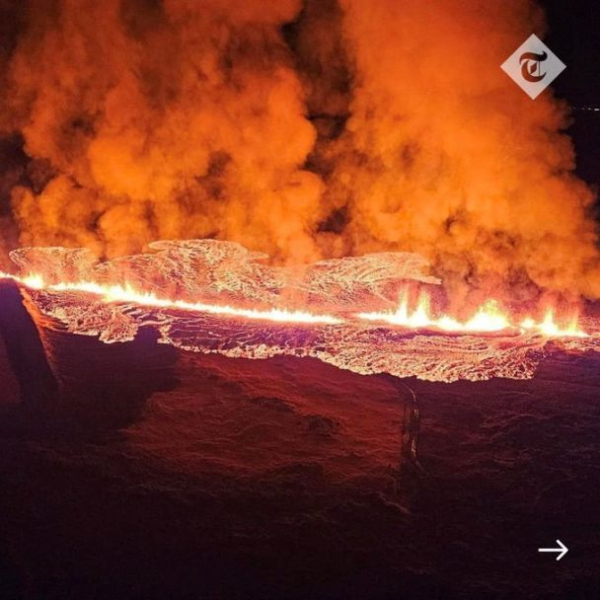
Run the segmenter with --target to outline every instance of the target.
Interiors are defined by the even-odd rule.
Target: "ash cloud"
[[[0,127],[4,140],[22,140],[20,166],[2,166],[3,203],[0,225],[4,245],[21,244],[83,246],[110,257],[136,252],[157,239],[211,237],[239,242],[251,249],[268,253],[275,261],[305,263],[316,259],[402,249],[423,254],[449,283],[456,303],[469,291],[549,289],[598,296],[600,288],[593,193],[573,175],[574,155],[570,140],[561,132],[567,124],[568,110],[547,91],[533,103],[498,67],[533,32],[544,35],[543,15],[532,2],[491,0],[426,2],[383,0],[244,0],[110,0],[100,3],[30,0],[15,8],[11,2],[0,2],[0,9],[11,16],[0,58],[0,77],[4,83]]]

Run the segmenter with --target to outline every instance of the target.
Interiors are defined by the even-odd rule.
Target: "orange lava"
[[[350,322],[380,322],[412,330],[426,329],[457,333],[491,333],[507,331],[532,332],[551,338],[586,338],[590,335],[579,328],[577,318],[573,318],[566,327],[559,324],[552,309],[548,309],[540,322],[528,317],[516,323],[496,300],[489,300],[480,306],[468,320],[460,321],[449,315],[435,316],[431,306],[431,297],[422,291],[415,306],[411,308],[408,291],[401,294],[398,307],[395,311],[365,312],[348,317],[312,313],[305,311],[274,308],[263,310],[162,298],[153,293],[140,291],[129,285],[108,284],[86,281],[52,284],[46,283],[42,275],[36,274],[21,277],[0,273],[0,278],[10,278],[31,289],[53,292],[80,292],[99,296],[104,302],[133,303],[148,307],[172,308],[237,318],[285,323],[338,325]]]
[[[577,319],[573,319],[567,327],[561,327],[556,321],[552,310],[547,311],[542,321],[536,321],[529,317],[517,324],[512,321],[509,314],[502,310],[498,302],[494,300],[489,300],[479,307],[471,318],[463,322],[447,315],[437,317],[433,316],[430,297],[427,293],[422,292],[415,307],[411,309],[408,295],[405,291],[401,296],[398,308],[393,312],[380,312],[360,313],[356,315],[361,319],[372,321],[378,321],[413,329],[436,329],[448,332],[477,333],[490,333],[508,330],[532,331],[540,333],[548,337],[588,337],[588,334],[578,328]]]
[[[32,289],[56,292],[82,292],[100,296],[104,302],[116,302],[135,303],[143,306],[180,309],[211,314],[257,320],[264,320],[282,323],[324,324],[339,324],[344,320],[328,315],[316,315],[303,311],[271,308],[267,310],[238,308],[230,306],[161,298],[153,293],[138,291],[129,285],[106,285],[95,282],[85,281],[70,283],[46,284],[42,276],[38,275],[32,275],[21,278],[0,274],[0,276],[9,277]]]

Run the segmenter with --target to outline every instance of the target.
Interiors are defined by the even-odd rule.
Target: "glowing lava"
[[[267,310],[237,308],[230,306],[161,298],[153,293],[137,291],[131,285],[105,285],[94,282],[86,281],[71,283],[46,284],[42,276],[38,275],[32,275],[20,278],[0,273],[0,277],[8,277],[15,280],[32,289],[54,292],[82,292],[96,295],[106,302],[114,302],[133,303],[149,307],[172,308],[226,316],[283,323],[324,324],[340,324],[343,320],[329,315],[316,315],[303,311],[271,308]]]
[[[395,312],[373,312],[361,313],[357,315],[360,319],[383,322],[412,329],[419,329],[423,328],[440,330],[448,332],[477,333],[490,333],[508,330],[532,331],[540,333],[548,337],[589,337],[586,333],[578,329],[576,318],[564,329],[556,323],[552,309],[547,311],[543,320],[538,322],[531,318],[524,319],[520,325],[514,325],[508,314],[501,309],[499,303],[494,300],[489,300],[479,307],[473,316],[465,322],[461,322],[454,318],[447,315],[437,317],[433,316],[430,298],[424,291],[420,294],[416,306],[411,310],[408,295],[405,291],[401,296],[399,306]]]
[[[575,316],[564,329],[557,325],[554,316],[554,311],[550,309],[546,311],[544,318],[541,322],[537,323],[531,318],[524,319],[520,324],[520,328],[524,330],[536,330],[548,337],[570,337],[585,338],[590,336],[578,328],[578,321]]]
[[[431,297],[425,292],[421,292],[415,307],[411,307],[408,291],[401,295],[398,307],[395,311],[363,312],[350,317],[343,317],[282,308],[254,309],[162,298],[153,293],[140,291],[128,284],[103,284],[91,281],[86,281],[52,284],[46,283],[43,276],[36,274],[23,277],[17,277],[0,272],[0,278],[10,278],[31,289],[52,292],[77,292],[95,295],[108,303],[131,303],[151,307],[179,309],[237,318],[285,323],[338,325],[350,322],[364,321],[381,322],[413,330],[426,329],[457,333],[493,333],[506,331],[521,332],[534,332],[550,338],[584,338],[590,336],[578,328],[577,319],[573,319],[567,327],[562,327],[556,322],[553,310],[548,310],[540,322],[529,317],[516,324],[496,300],[489,300],[479,307],[467,321],[460,321],[448,315],[435,316],[431,306]]]

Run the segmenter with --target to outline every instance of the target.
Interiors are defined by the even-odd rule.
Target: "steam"
[[[424,2],[420,0],[243,0],[109,0],[84,5],[75,0],[29,1],[13,20],[13,40],[0,61],[6,92],[0,114],[0,132],[26,153],[22,175],[8,184],[12,217],[0,217],[0,231],[9,246],[18,231],[20,244],[82,246],[109,257],[136,252],[157,239],[211,237],[238,242],[281,261],[300,263],[342,255],[401,250],[422,253],[450,284],[456,302],[469,289],[485,293],[502,285],[525,295],[538,288],[600,296],[593,193],[573,175],[574,155],[570,140],[561,133],[567,123],[567,109],[547,91],[533,103],[498,67],[533,32],[543,35],[543,15],[528,1],[491,0]]]

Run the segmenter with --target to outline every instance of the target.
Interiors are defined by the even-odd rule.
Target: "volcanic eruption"
[[[404,2],[352,0],[252,2],[167,0],[159,2],[109,0],[86,10],[66,1],[3,6],[8,34],[2,61],[4,89],[0,122],[5,160],[3,230],[8,244],[84,247],[111,258],[142,250],[146,244],[163,239],[215,238],[239,243],[280,263],[305,264],[319,259],[386,251],[411,251],[423,255],[450,289],[455,308],[470,293],[477,303],[499,287],[509,300],[546,289],[574,295],[598,293],[596,240],[591,191],[573,175],[574,157],[570,141],[561,131],[568,123],[568,108],[548,92],[533,103],[497,68],[532,29],[543,35],[543,14],[530,2],[448,0],[425,8],[416,0]],[[467,35],[475,26],[485,34]]]
[[[0,510],[21,515],[1,527],[0,581],[4,562],[22,564],[24,596],[57,597],[61,573],[76,597],[168,597],[253,598],[351,598],[385,576],[395,584],[372,597],[397,597],[398,583],[414,582],[419,597],[453,597],[454,575],[468,569],[474,597],[491,597],[483,573],[493,573],[490,540],[512,541],[497,564],[509,565],[517,546],[519,568],[528,567],[535,536],[545,525],[532,508],[582,527],[597,445],[595,398],[600,387],[600,258],[594,189],[576,175],[570,107],[549,88],[532,101],[499,67],[533,33],[544,39],[548,26],[535,0],[103,0],[0,0],[0,335],[0,457],[0,473],[11,478]],[[522,573],[506,584],[506,568],[497,587],[510,597],[516,584],[547,592],[549,577]],[[329,595],[327,564],[355,548],[354,562],[339,566],[345,583]],[[554,500],[566,481],[575,490],[571,507]],[[369,585],[354,588],[348,571],[363,574]],[[442,545],[454,555],[434,573]],[[300,547],[311,560],[298,567],[291,558]],[[256,550],[276,576],[255,565]],[[203,571],[181,566],[203,557]],[[103,592],[91,593],[89,581],[106,583]],[[128,583],[127,560],[137,568],[129,588]],[[294,582],[282,582],[291,563]],[[421,583],[439,575],[444,585]],[[78,560],[62,562],[76,547]],[[475,529],[484,541],[472,547]]]
[[[6,88],[0,119],[6,165],[3,182],[5,247],[17,241],[26,248],[11,253],[21,272],[13,275],[36,310],[71,332],[98,336],[106,342],[130,341],[143,326],[157,329],[160,341],[195,351],[257,357],[286,353],[316,357],[356,371],[443,379],[531,376],[546,342],[557,339],[567,351],[595,349],[597,324],[585,316],[586,300],[598,295],[598,255],[592,192],[573,174],[574,158],[570,140],[562,132],[568,121],[568,108],[548,91],[533,104],[497,67],[531,28],[543,35],[542,13],[530,2],[445,2],[423,7],[421,2],[347,0],[266,2],[211,2],[112,0],[84,11],[76,2],[4,6],[11,39],[3,54],[2,75]],[[207,320],[224,324],[213,339],[206,339]],[[487,35],[465,35],[483,23]]]

